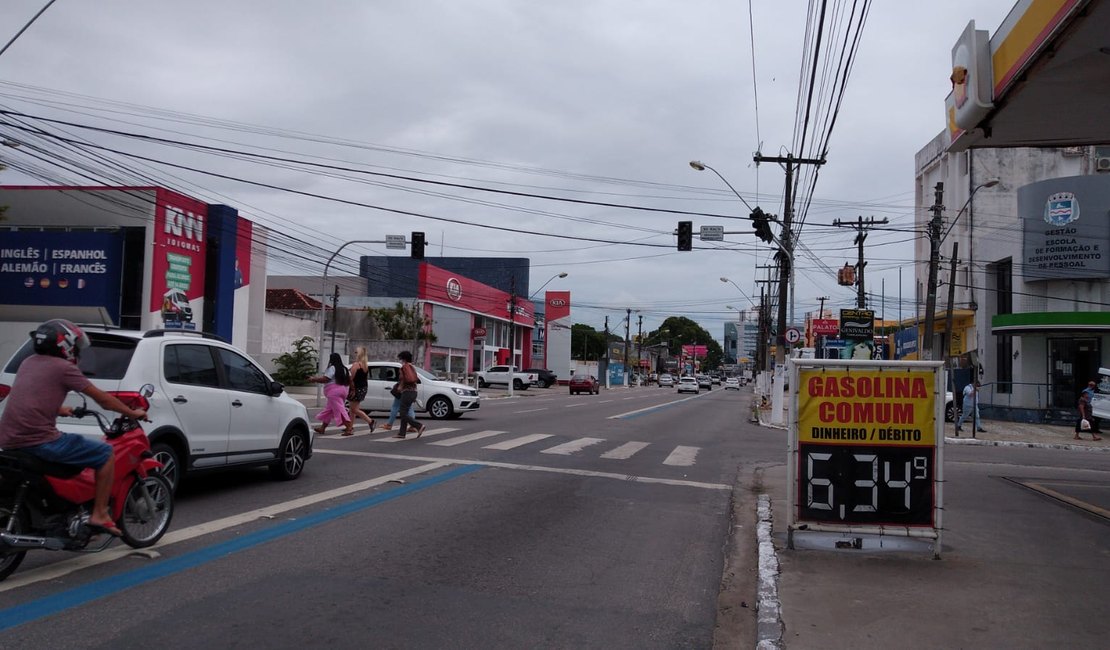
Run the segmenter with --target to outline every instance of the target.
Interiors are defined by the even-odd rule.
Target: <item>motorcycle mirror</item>
[[[143,385],[140,389],[140,393],[144,397],[148,398],[152,396],[154,392],[154,386],[149,383]]]

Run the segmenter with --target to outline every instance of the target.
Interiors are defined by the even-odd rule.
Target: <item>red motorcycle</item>
[[[28,550],[63,550],[79,552],[98,552],[108,547],[115,537],[87,526],[95,494],[94,470],[48,462],[20,450],[0,451],[0,580],[7,578],[19,566]],[[168,529],[173,513],[173,491],[168,481],[157,471],[163,466],[153,458],[148,438],[137,421],[120,415],[111,422],[102,414],[88,409],[87,404],[74,409],[73,417],[95,416],[114,452],[115,471],[109,506],[112,517],[122,534],[123,541],[133,548],[144,548],[155,544]],[[137,393],[115,394],[131,408],[147,410],[154,386],[147,384]]]

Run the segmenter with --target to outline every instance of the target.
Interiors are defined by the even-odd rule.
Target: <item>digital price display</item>
[[[934,368],[914,368],[911,362],[816,362],[820,367],[798,367],[795,441],[796,465],[793,469],[793,500],[795,521],[832,526],[884,526],[937,528],[938,496],[937,404],[938,378]]]

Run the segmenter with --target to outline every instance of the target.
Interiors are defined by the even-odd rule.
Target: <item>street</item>
[[[1100,647],[1107,631],[1101,609],[1110,594],[1110,549],[1106,519],[1034,492],[1022,480],[1062,491],[1106,511],[1110,464],[1107,453],[955,446],[946,450],[945,537],[940,562],[925,553],[879,553],[785,548],[785,432],[748,423],[749,393],[716,389],[695,396],[648,387],[569,396],[564,388],[536,389],[514,399],[486,399],[479,411],[455,420],[429,421],[424,437],[402,440],[360,424],[354,437],[325,436],[299,481],[273,482],[263,469],[201,476],[183,485],[169,535],[146,553],[117,544],[101,554],[31,553],[18,571],[0,586],[0,646],[21,648],[88,647],[535,647],[678,648],[755,646],[756,558],[751,520],[757,491],[773,497],[786,647],[1045,647]]]

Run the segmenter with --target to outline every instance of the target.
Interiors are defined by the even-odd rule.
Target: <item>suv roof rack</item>
[[[143,334],[143,338],[163,337],[167,334],[198,336],[207,339],[219,341],[225,343],[229,342],[221,336],[207,332],[193,330],[175,329],[153,329],[148,331]]]

